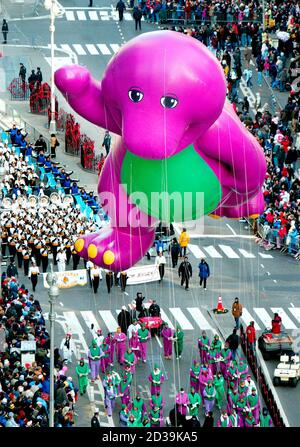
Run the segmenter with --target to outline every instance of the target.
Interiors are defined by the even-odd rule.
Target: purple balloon
[[[141,259],[153,243],[156,225],[159,220],[176,221],[192,220],[206,214],[236,218],[260,214],[263,209],[262,186],[266,171],[266,163],[261,146],[243,125],[226,99],[226,81],[221,65],[214,55],[201,43],[194,38],[172,31],[157,31],[140,35],[124,45],[109,63],[100,82],[92,78],[87,69],[76,65],[63,67],[55,72],[55,83],[75,111],[89,121],[119,135],[118,141],[106,160],[101,173],[98,186],[99,198],[110,218],[110,227],[76,240],[76,249],[82,257],[90,259],[96,264],[114,271],[124,271]],[[171,192],[179,197],[177,211],[154,211],[156,203],[148,203],[152,190],[160,193]],[[204,211],[194,212],[195,193],[203,193]],[[190,219],[179,218],[180,200]],[[193,196],[190,207],[184,193],[191,193]],[[168,197],[165,203],[170,206],[172,199]]]

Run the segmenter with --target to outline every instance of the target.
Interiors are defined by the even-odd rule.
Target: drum
[[[47,207],[50,203],[50,200],[48,196],[41,196],[38,201],[39,205],[39,206],[43,207]]]
[[[11,209],[13,201],[9,197],[5,197],[2,201],[2,207],[7,209]]]
[[[30,195],[28,199],[29,206],[32,207],[36,207],[38,203],[38,198],[36,196],[32,195]]]
[[[50,199],[51,203],[52,203],[56,205],[60,205],[61,203],[61,196],[56,192],[52,192],[50,195]]]

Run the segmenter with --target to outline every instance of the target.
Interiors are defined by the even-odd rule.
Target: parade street
[[[155,362],[160,363],[168,378],[163,387],[167,408],[171,409],[174,404],[176,390],[181,387],[188,388],[190,379],[186,374],[194,359],[199,357],[197,341],[203,329],[211,336],[217,333],[227,338],[234,326],[234,321],[230,311],[233,300],[237,295],[244,308],[242,323],[247,326],[251,320],[255,320],[255,326],[259,332],[269,326],[274,312],[279,312],[283,319],[283,324],[289,333],[299,337],[300,324],[299,313],[300,305],[298,276],[299,264],[292,259],[273,250],[267,252],[256,245],[250,229],[245,229],[246,223],[229,220],[217,220],[205,218],[204,233],[206,237],[191,239],[188,256],[194,270],[189,292],[180,287],[177,268],[172,269],[169,258],[165,277],[161,283],[157,282],[126,287],[126,293],[121,292],[120,287],[113,287],[111,293],[107,293],[105,280],[101,281],[97,295],[87,286],[63,290],[56,305],[57,319],[55,346],[59,346],[65,332],[70,331],[79,349],[78,357],[86,355],[92,339],[90,328],[92,323],[97,324],[105,333],[116,330],[118,315],[122,306],[132,302],[139,290],[146,297],[145,301],[155,299],[161,308],[163,317],[174,329],[178,323],[185,332],[184,347],[181,360],[164,360],[161,338],[153,338],[149,348],[148,363],[137,365],[133,388],[142,393],[143,398],[150,398],[150,390],[147,378]],[[99,380],[87,396],[79,400],[77,410],[80,414],[80,421],[85,425],[89,424],[89,411],[91,403],[101,407],[101,424],[112,424],[104,414],[101,386]],[[297,408],[300,401],[290,387],[275,388],[291,426],[299,423]],[[211,276],[208,281],[206,290],[199,286],[197,265],[204,254],[211,270]],[[44,312],[48,312],[48,295],[40,277],[37,290]],[[229,309],[228,315],[214,316],[212,309],[216,308],[219,295],[223,298],[224,307]],[[277,361],[265,361],[261,359],[268,368],[271,379]],[[25,277],[24,284],[30,288],[30,281]],[[145,257],[143,264],[155,262],[153,257],[149,262]],[[118,416],[116,412],[114,423],[118,426]],[[74,368],[70,367],[72,375]]]

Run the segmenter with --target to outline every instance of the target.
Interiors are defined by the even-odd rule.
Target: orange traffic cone
[[[222,297],[220,296],[219,295],[218,300],[217,308],[213,309],[214,313],[220,314],[227,313],[228,311],[228,309],[224,308],[222,301]]]
[[[224,312],[224,309],[222,301],[222,297],[220,295],[218,298],[217,311],[220,312]]]

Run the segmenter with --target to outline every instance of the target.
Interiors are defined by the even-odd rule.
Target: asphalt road
[[[119,288],[114,288],[109,296],[103,282],[96,297],[88,286],[63,291],[57,303],[57,323],[56,344],[59,345],[67,325],[71,329],[81,354],[85,353],[90,342],[89,319],[94,318],[105,332],[115,324],[116,310],[129,303],[135,296],[137,291],[142,291],[148,299],[155,298],[174,327],[179,322],[185,331],[185,348],[181,360],[164,360],[160,341],[153,338],[149,351],[149,364],[138,365],[132,390],[139,390],[145,398],[149,393],[147,377],[154,362],[159,361],[167,374],[168,379],[162,388],[167,401],[165,416],[174,403],[175,391],[182,386],[187,390],[189,385],[188,372],[193,360],[199,354],[195,343],[202,329],[207,329],[211,336],[218,328],[207,312],[216,307],[218,296],[222,295],[224,306],[230,308],[234,297],[238,296],[245,308],[244,317],[247,322],[253,319],[261,330],[270,322],[274,309],[278,308],[283,315],[285,328],[291,333],[300,327],[299,263],[277,252],[265,252],[256,245],[249,229],[245,229],[246,224],[236,221],[205,219],[204,236],[192,238],[190,258],[194,269],[190,292],[186,292],[180,287],[177,272],[168,267],[162,284],[154,283],[138,286],[128,286],[126,294],[122,294]],[[91,9],[87,8],[87,1],[61,1],[66,8],[67,15],[56,20],[56,47],[75,53],[79,64],[86,65],[96,78],[100,78],[109,60],[121,45],[135,36],[134,23],[127,15],[123,23],[113,19],[114,15],[110,3],[102,0],[94,3],[96,7]],[[11,24],[20,43],[28,44],[34,40],[38,45],[47,46],[49,42],[48,20],[28,20]],[[101,396],[101,386],[98,382],[88,396],[79,399],[77,406],[80,417],[77,425],[89,425],[90,407],[95,402],[100,407],[102,424],[113,424],[105,417]],[[279,387],[277,392],[291,426],[299,425],[300,394],[286,387]],[[197,273],[197,265],[202,255],[206,256],[212,272],[207,291],[199,288]],[[233,322],[230,313],[216,321],[226,336],[232,331]],[[43,305],[44,311],[48,312],[47,292],[39,280],[37,295]],[[155,30],[157,26],[142,22],[142,32]],[[269,92],[264,84],[262,91],[262,102],[269,99]],[[276,362],[266,362],[271,376]],[[71,60],[66,52],[60,61],[61,65]],[[42,55],[49,59],[49,50],[42,50]],[[75,377],[74,367],[70,367],[70,374]],[[258,90],[254,79],[254,94]],[[25,285],[29,285],[29,280],[24,278]],[[116,417],[114,423],[119,424]]]

